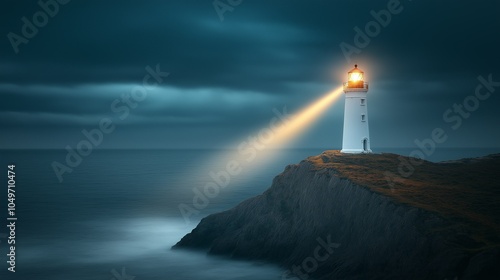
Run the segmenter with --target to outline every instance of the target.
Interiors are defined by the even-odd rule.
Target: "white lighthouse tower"
[[[342,153],[371,153],[370,144],[368,119],[367,108],[367,101],[368,83],[364,81],[364,72],[357,68],[355,64],[355,68],[348,72],[348,81],[344,83],[343,88],[345,95],[344,125],[343,132]]]

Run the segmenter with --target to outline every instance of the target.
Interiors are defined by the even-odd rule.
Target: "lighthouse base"
[[[339,152],[344,153],[358,154],[365,153],[372,153],[372,150],[370,149],[366,150],[360,149],[343,149]]]

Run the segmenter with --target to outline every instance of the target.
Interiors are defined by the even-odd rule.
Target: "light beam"
[[[277,129],[274,139],[269,144],[269,148],[278,149],[285,146],[290,142],[294,140],[308,128],[320,115],[324,113],[329,106],[341,95],[343,89],[340,87],[328,93],[320,99],[312,103],[294,116],[292,120],[288,123],[283,125]]]
[[[265,167],[272,159],[278,155],[280,151],[286,147],[304,133],[306,129],[310,127],[312,123],[318,119],[343,92],[343,88],[341,87],[329,92],[297,113],[293,114],[292,118],[275,128],[265,127],[232,146],[237,150],[227,150],[222,153],[215,156],[212,161],[220,164],[224,162],[237,161],[244,171],[239,177],[251,175],[251,171],[257,168]],[[263,131],[272,132],[272,136],[264,141],[260,136]]]
[[[197,215],[210,204],[211,201],[216,198],[223,189],[229,186],[240,185],[249,176],[256,176],[255,169],[265,167],[276,155],[280,154],[280,150],[299,136],[339,97],[343,91],[343,87],[339,87],[323,96],[318,100],[312,103],[296,114],[289,120],[284,121],[281,125],[274,125],[271,120],[269,127],[264,127],[261,130],[240,142],[235,146],[237,150],[227,150],[218,154],[201,167],[198,174],[203,176],[191,176],[185,182],[185,187],[192,187],[194,182],[192,204],[188,205],[184,203],[179,204],[180,213],[188,224],[192,215]],[[207,175],[205,183],[198,180],[190,181],[193,179],[202,177]],[[267,137],[262,137],[263,134],[267,134]]]

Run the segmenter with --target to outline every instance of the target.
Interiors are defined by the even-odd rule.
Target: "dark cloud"
[[[380,13],[392,0],[376,1],[244,1],[220,21],[211,1],[72,1],[60,7],[59,11],[28,43],[19,45],[19,53],[15,54],[7,36],[10,31],[21,35],[22,17],[30,19],[40,8],[36,1],[7,1],[3,6],[0,18],[0,33],[5,37],[0,42],[0,133],[12,133],[8,139],[39,135],[41,128],[58,130],[61,147],[70,139],[67,132],[97,123],[103,117],[118,117],[109,107],[114,100],[129,92],[134,85],[139,85],[146,74],[145,67],[160,64],[162,70],[172,74],[121,124],[131,134],[140,127],[143,134],[155,134],[155,128],[166,131],[158,145],[171,147],[183,142],[196,143],[193,137],[203,127],[218,132],[205,145],[222,146],[221,138],[237,137],[265,124],[272,117],[271,108],[287,106],[293,111],[340,84],[355,61],[366,71],[371,84],[370,99],[370,122],[375,143],[378,136],[380,146],[412,145],[412,140],[443,124],[442,113],[474,92],[478,76],[492,74],[495,80],[500,80],[499,39],[497,35],[500,25],[497,15],[500,5],[499,1],[459,2],[450,0],[435,2],[419,0],[401,1],[401,13],[391,15],[390,23],[364,47],[347,62],[339,46],[343,42],[355,46],[355,26],[363,29],[373,18],[371,11]],[[500,100],[494,95],[478,109],[454,138],[453,145],[476,146],[497,145],[500,135],[490,124],[500,121],[495,109]],[[332,138],[339,138],[342,130],[338,119],[319,123],[319,130],[338,130]],[[472,141],[465,135],[487,133],[489,141]],[[314,140],[314,144],[302,143],[297,145],[330,145],[334,140]],[[330,118],[341,118],[342,107],[336,106],[338,112],[326,116]],[[38,141],[32,147],[43,147],[48,141]],[[10,147],[10,143],[4,141],[1,146]],[[14,128],[23,127],[23,132]]]

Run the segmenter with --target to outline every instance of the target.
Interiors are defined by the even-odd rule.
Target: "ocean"
[[[213,192],[195,208],[193,202],[196,192],[213,180],[208,171],[220,172],[227,169],[227,156],[232,151],[224,150],[94,150],[59,181],[52,167],[53,162],[65,163],[66,150],[0,150],[0,173],[5,174],[1,179],[4,190],[0,192],[0,220],[4,224],[0,228],[0,279],[73,280],[95,279],[118,280],[157,280],[246,279],[273,280],[282,279],[284,268],[261,262],[234,261],[225,258],[209,256],[202,252],[169,249],[194,228],[201,219],[209,214],[229,209],[246,199],[262,193],[270,186],[274,177],[283,171],[286,165],[297,163],[308,156],[320,154],[325,149],[296,149],[278,151],[254,168],[243,168],[239,174],[231,176],[227,186]],[[8,271],[8,260],[10,251],[7,215],[8,202],[7,197],[8,180],[7,171],[10,164],[15,165],[15,273]],[[500,149],[440,149],[427,159],[434,161],[449,160],[498,153]],[[374,149],[374,152],[391,152],[409,156],[412,149]],[[183,216],[179,208],[180,204],[197,210]]]

